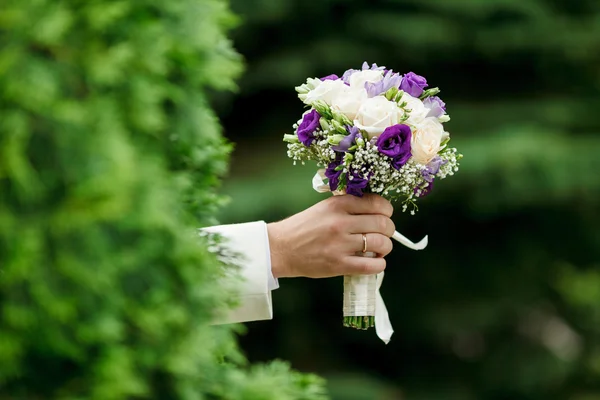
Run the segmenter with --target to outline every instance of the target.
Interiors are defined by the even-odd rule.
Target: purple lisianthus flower
[[[423,105],[430,110],[427,115],[427,117],[434,117],[438,118],[446,113],[446,108],[445,103],[437,96],[431,96],[423,99]]]
[[[345,138],[341,140],[337,146],[332,146],[332,149],[337,152],[348,152],[349,148],[354,144],[356,139],[360,134],[360,132],[358,128],[354,126],[346,126],[346,129],[349,133]]]
[[[392,165],[395,169],[399,169],[403,165],[411,158],[411,140],[412,134],[409,126],[402,124],[396,124],[385,129],[383,133],[378,138],[376,144],[380,153],[392,158]]]
[[[325,175],[328,179],[328,183],[331,191],[336,191],[339,185],[339,179],[342,172],[341,170],[337,171],[336,172],[336,168],[341,165],[342,159],[342,155],[338,152],[336,159],[330,163],[328,165],[325,172]]]
[[[423,92],[424,88],[428,86],[427,82],[425,78],[412,72],[409,72],[402,77],[402,81],[400,85],[400,89],[414,97],[419,97]]]
[[[375,83],[367,82],[365,84],[365,88],[367,92],[369,98],[377,96],[384,93],[388,90],[393,87],[399,87],[403,78],[399,74],[395,73],[394,74],[392,70],[388,70],[381,81]]]
[[[337,80],[340,78],[335,74],[331,74],[324,77],[320,78],[321,81],[330,80]]]
[[[363,197],[363,191],[367,186],[369,181],[367,178],[363,177],[355,171],[352,171],[351,174],[352,179],[348,179],[346,187],[346,193],[352,195],[359,197]]]
[[[315,139],[314,133],[320,124],[320,115],[317,111],[313,109],[309,113],[305,114],[302,121],[297,130],[297,134],[300,141],[306,146],[310,146]]]

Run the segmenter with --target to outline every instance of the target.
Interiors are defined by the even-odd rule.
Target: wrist
[[[288,276],[285,265],[284,255],[282,250],[284,247],[282,244],[282,236],[280,232],[280,223],[267,223],[267,229],[269,244],[271,263],[271,272],[275,278],[280,278]]]

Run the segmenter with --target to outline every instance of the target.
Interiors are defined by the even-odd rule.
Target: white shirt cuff
[[[241,257],[240,274],[243,279],[239,288],[239,305],[223,314],[218,316],[213,323],[217,324],[272,319],[273,317],[271,291],[278,287],[278,281],[272,276],[267,226],[262,220],[255,222],[208,227],[203,230],[220,234],[228,240],[223,244]]]
[[[268,286],[269,290],[274,290],[279,288],[279,283],[277,278],[275,278],[272,272],[272,268],[270,250],[270,244],[268,234],[267,224],[264,222],[264,229],[266,253],[266,257],[268,261],[268,268],[269,272],[268,277]]]

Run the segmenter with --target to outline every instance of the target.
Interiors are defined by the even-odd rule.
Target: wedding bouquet
[[[442,125],[449,120],[445,104],[438,96],[439,88],[429,88],[425,78],[412,72],[402,75],[375,64],[370,66],[365,62],[360,70],[349,69],[340,77],[332,75],[321,78],[310,78],[295,90],[308,109],[293,127],[295,133],[284,135],[289,157],[302,163],[313,159],[320,168],[312,181],[316,191],[361,196],[365,193],[376,193],[392,201],[401,200],[403,212],[409,209],[412,215],[418,210],[417,199],[431,192],[435,179],[444,179],[458,170],[460,156],[456,149],[448,146],[450,138]],[[385,332],[377,334],[389,338],[392,331],[379,291],[383,273],[378,276],[344,276],[344,325],[362,329],[385,324]],[[414,249],[423,249],[426,245],[426,239],[415,245],[396,231],[393,238]]]

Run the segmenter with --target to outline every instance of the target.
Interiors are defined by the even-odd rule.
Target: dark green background
[[[398,245],[389,256],[383,293],[396,332],[387,347],[370,331],[356,331],[341,327],[341,279],[282,279],[274,296],[275,320],[248,324],[249,331],[240,341],[251,360],[289,359],[294,367],[326,375],[333,399],[488,400],[554,399],[589,400],[600,398],[600,177],[600,3],[595,0],[447,0],[393,1],[233,0],[232,7],[243,22],[233,34],[234,44],[246,59],[247,68],[235,95],[215,95],[212,100],[225,126],[225,133],[236,145],[224,191],[232,200],[220,215],[221,222],[274,221],[297,212],[328,196],[312,192],[310,181],[316,166],[292,166],[281,139],[304,110],[293,88],[307,79],[359,67],[364,60],[402,72],[415,71],[440,89],[452,120],[446,124],[454,145],[464,154],[459,174],[439,183],[414,217],[397,209],[394,220],[399,231],[416,241],[427,233],[431,242],[426,250],[417,253]]]

